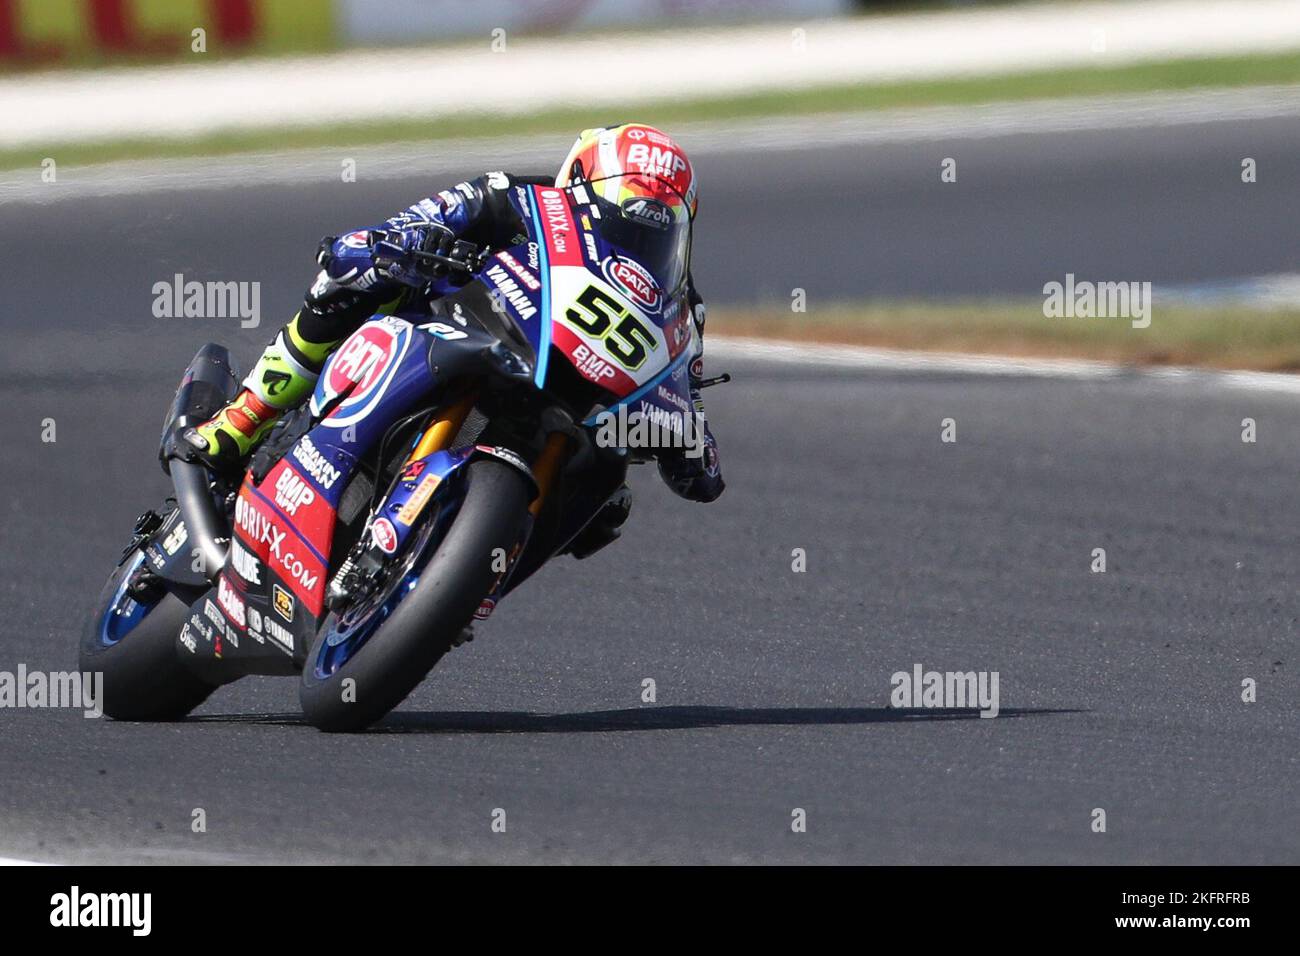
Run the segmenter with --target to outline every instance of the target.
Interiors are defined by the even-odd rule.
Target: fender
[[[540,489],[536,478],[527,462],[515,452],[505,447],[479,444],[474,446],[468,460],[473,460],[490,457],[501,461],[513,467],[526,477],[529,483],[533,497],[536,497]]]

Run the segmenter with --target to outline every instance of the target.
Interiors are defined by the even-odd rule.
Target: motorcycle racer
[[[637,229],[653,229],[664,215],[688,222],[697,212],[697,189],[692,166],[679,145],[657,129],[640,123],[583,130],[554,179],[491,172],[422,200],[379,225],[323,240],[316,259],[321,267],[298,313],[277,333],[243,383],[240,393],[210,420],[186,431],[183,437],[199,460],[220,472],[238,471],[281,416],[309,398],[329,354],[374,313],[413,309],[455,289],[468,277],[448,269],[416,270],[415,254],[432,253],[467,263],[474,270],[490,253],[523,241],[528,237],[508,195],[518,185],[574,186],[585,183],[620,210],[633,242]],[[724,488],[715,440],[705,420],[703,454],[688,455],[683,448],[660,448],[656,455],[662,479],[681,497],[702,502],[715,501]],[[705,306],[689,274],[689,247],[680,250],[680,262],[668,265],[681,273],[692,318],[688,386],[694,407],[703,420],[701,389]],[[626,499],[615,508],[626,518]]]

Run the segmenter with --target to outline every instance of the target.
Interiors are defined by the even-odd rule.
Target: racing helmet
[[[662,265],[660,279],[672,290],[684,276],[689,259],[689,236],[697,205],[697,182],[691,162],[679,144],[657,128],[639,123],[628,123],[584,130],[578,137],[556,176],[556,187],[564,188],[586,185],[601,207],[620,222],[607,215],[600,229],[607,238],[633,252],[643,250]]]

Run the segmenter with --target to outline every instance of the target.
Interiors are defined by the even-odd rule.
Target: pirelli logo
[[[439,483],[439,477],[433,473],[424,476],[408,500],[398,513],[397,520],[404,525],[410,526],[417,518]]]

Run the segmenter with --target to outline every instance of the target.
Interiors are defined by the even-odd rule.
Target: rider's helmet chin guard
[[[556,178],[556,186],[563,188],[585,186],[605,210],[623,220],[617,231],[628,237],[635,231],[680,234],[681,240],[656,245],[676,245],[681,266],[660,277],[671,290],[684,279],[689,257],[689,236],[697,205],[697,183],[692,164],[678,143],[656,128],[644,124],[632,123],[584,130],[575,141]],[[603,223],[602,232],[618,243],[613,221]]]

